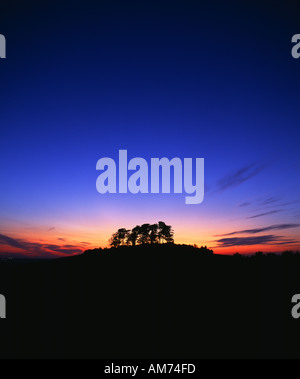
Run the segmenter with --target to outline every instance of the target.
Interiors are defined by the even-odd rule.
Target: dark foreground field
[[[300,357],[300,321],[291,318],[291,297],[300,291],[300,256],[243,258],[215,256],[205,256],[192,248],[175,246],[144,247],[126,248],[52,261],[25,263],[10,263],[4,262],[0,264],[0,292],[7,297],[7,320],[0,319],[0,356],[4,357],[121,358],[243,358],[262,357],[271,358]]]

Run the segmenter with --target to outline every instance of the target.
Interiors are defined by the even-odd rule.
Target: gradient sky
[[[105,247],[111,234],[120,227],[131,228],[138,224],[162,220],[174,227],[176,243],[207,245],[219,253],[275,252],[289,249],[300,250],[299,139],[300,135],[299,118],[300,61],[291,57],[291,37],[299,32],[300,6],[293,1],[175,1],[63,1],[12,1],[0,5],[0,32],[7,38],[7,59],[0,59],[0,132],[0,162],[1,178],[0,201],[0,254],[52,257],[76,254],[88,248]],[[119,149],[127,149],[129,158],[142,157],[149,161],[151,157],[205,158],[205,201],[199,205],[185,205],[184,195],[100,195],[96,190],[96,162],[103,157],[117,158]]]

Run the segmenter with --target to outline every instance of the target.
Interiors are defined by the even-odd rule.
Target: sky
[[[299,33],[300,6],[294,1],[188,1],[167,0],[119,1],[19,1],[15,0],[0,5],[0,34],[5,35],[7,43],[7,59],[0,59],[0,165],[1,175],[0,198],[0,255],[19,257],[58,257],[76,254],[91,248],[108,246],[108,238],[119,228],[163,221],[173,226],[176,243],[206,245],[221,254],[264,252],[277,252],[289,249],[300,250],[300,194],[299,115],[300,61],[291,57],[292,36]],[[120,149],[127,149],[129,158],[142,157],[149,162],[151,158],[205,158],[205,199],[201,205],[186,205],[182,194],[99,194],[96,189],[96,162],[103,157],[117,158]]]

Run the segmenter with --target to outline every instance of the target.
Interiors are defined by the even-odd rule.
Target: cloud
[[[284,206],[296,204],[300,203],[300,201],[298,200],[296,201],[292,201],[279,204],[280,206]]]
[[[70,245],[59,246],[57,245],[44,245],[43,247],[48,250],[59,253],[66,254],[71,254],[82,253],[82,250],[77,247],[78,246]]]
[[[273,197],[271,197],[265,200],[260,204],[265,205],[269,205],[279,201],[281,200]]]
[[[230,233],[219,235],[220,237],[224,236],[230,236],[238,234],[255,234],[264,232],[268,231],[277,230],[284,230],[292,228],[296,228],[300,227],[300,224],[277,224],[279,225],[274,225],[266,227],[253,229],[243,230],[239,231],[235,231]]]
[[[70,255],[82,253],[82,249],[77,246],[71,245],[63,245],[63,246],[52,244],[46,244],[26,241],[21,239],[16,239],[0,234],[0,244],[8,246],[15,248],[21,249],[29,253],[33,253],[38,254],[42,256],[49,254],[55,255],[55,253],[65,254]]]
[[[17,248],[24,249],[25,247],[19,240],[11,238],[5,235],[0,234],[0,244],[2,244]]]
[[[49,233],[51,231],[55,231],[56,230],[55,227],[52,227],[48,229]]]
[[[266,245],[291,244],[300,242],[290,239],[286,239],[282,237],[273,235],[265,235],[263,236],[258,236],[252,237],[254,236],[246,237],[241,237],[223,238],[216,241],[218,244],[217,248],[218,247],[230,247],[241,246],[262,245]]]
[[[254,164],[246,166],[240,169],[234,173],[226,176],[219,180],[217,184],[217,191],[223,191],[229,188],[238,186],[245,182],[249,180],[258,174],[263,170],[265,166],[259,166],[255,164]]]
[[[247,217],[247,219],[252,219],[261,217],[273,214],[275,214],[283,211],[281,210],[273,210],[275,211],[271,211],[263,213],[258,214],[253,216]]]
[[[87,245],[85,246],[90,245],[92,244],[88,242],[87,242],[80,242],[77,244],[83,245]],[[57,238],[57,240],[64,242],[68,241],[67,240],[66,238]]]
[[[241,204],[240,203],[239,207],[246,207],[252,204],[250,202],[246,202]]]

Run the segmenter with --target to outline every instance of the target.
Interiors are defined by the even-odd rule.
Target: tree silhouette
[[[150,224],[143,224],[140,229],[140,232],[139,236],[138,241],[140,244],[145,244],[150,243]]]
[[[161,221],[156,224],[149,224],[147,223],[140,226],[139,225],[135,226],[132,230],[128,230],[124,228],[119,229],[116,233],[113,234],[109,241],[110,246],[114,247],[118,247],[122,245],[130,245],[134,246],[138,244],[142,245],[145,244],[155,244],[164,242],[169,243],[174,243],[174,233],[171,226]]]
[[[264,253],[260,251],[259,251],[255,253],[255,257],[260,258],[264,256]]]
[[[118,246],[123,245],[127,244],[128,237],[130,230],[124,229],[126,228],[122,228],[117,231],[117,232],[113,234],[109,241],[111,247],[120,247]]]
[[[138,224],[137,226],[132,229],[131,232],[128,233],[127,242],[127,243],[133,245],[131,246],[135,246],[138,240],[140,234],[141,228]]]
[[[150,236],[149,234],[150,242],[151,244],[158,243],[159,238],[158,235],[158,228],[159,228],[158,224],[153,224],[149,226],[149,228]]]
[[[165,224],[164,222],[160,221],[159,220],[158,227],[158,234],[159,242],[161,242],[161,240],[165,240],[168,243],[174,243],[174,233],[171,226]]]
[[[200,246],[202,247],[198,248],[198,251],[202,254],[208,255],[212,255],[214,254],[213,250],[212,250],[208,248],[206,247],[208,246]]]

